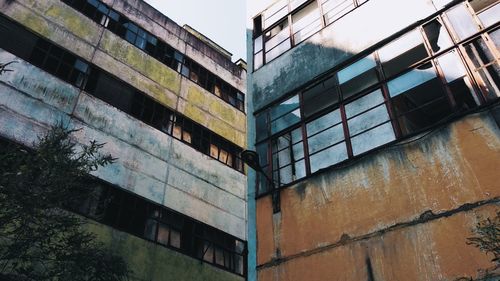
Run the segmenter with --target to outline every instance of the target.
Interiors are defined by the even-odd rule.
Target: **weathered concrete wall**
[[[241,147],[246,147],[246,115],[163,64],[111,32],[106,30],[77,11],[58,0],[39,1],[27,0],[12,1],[0,0],[0,11],[21,24],[109,72],[147,94],[164,105],[185,115]],[[113,8],[127,15],[130,19],[190,57],[211,71],[242,92],[246,92],[246,72],[235,65],[226,63],[220,64],[219,60],[214,60],[186,42],[187,32],[183,30],[177,32],[177,25],[141,1],[114,1]],[[194,92],[198,94],[192,99],[186,94]],[[169,24],[162,26],[157,23],[158,19]]]
[[[316,176],[281,191],[281,212],[273,216],[270,196],[257,200],[257,263],[259,267],[259,280],[327,280],[363,280],[367,280],[366,259],[370,258],[374,276],[374,280],[453,280],[463,275],[475,276],[478,269],[489,267],[490,258],[472,247],[465,245],[466,238],[472,235],[471,230],[477,221],[477,214],[492,215],[500,208],[500,184],[498,180],[498,167],[500,163],[500,130],[489,114],[485,112],[467,116],[411,143],[392,147],[371,154],[349,167],[328,170]]]
[[[73,128],[83,128],[75,136],[79,142],[85,143],[91,140],[107,143],[102,152],[108,152],[118,158],[117,162],[101,169],[96,173],[99,177],[168,207],[181,212],[240,238],[245,239],[246,217],[245,176],[209,157],[112,107],[101,101],[79,90],[0,49],[0,61],[19,61],[11,66],[12,72],[7,72],[0,77],[0,99],[1,117],[0,134],[8,138],[30,145],[45,130],[58,122],[62,122]]]
[[[59,121],[82,129],[76,136],[82,143],[92,139],[107,143],[104,149],[119,158],[118,162],[97,172],[99,177],[181,212],[187,211],[191,216],[245,240],[246,211],[245,176],[206,156],[95,98],[90,96],[28,64],[17,58],[20,63],[13,65],[14,71],[1,76],[2,85],[1,101],[3,121],[1,134],[29,144],[37,138],[32,132],[40,134],[48,127]],[[185,115],[243,148],[246,143],[246,118],[244,114],[130,44],[58,0],[39,1],[27,0],[11,1],[1,0],[0,11],[30,29],[93,63],[149,95],[162,104]],[[180,27],[142,1],[110,1],[106,2],[184,53],[187,47]],[[194,49],[190,50],[192,56],[206,67],[219,74],[231,84],[245,93],[245,81],[244,72],[233,75],[234,69],[218,64]],[[0,61],[9,61],[16,58],[6,52],[0,51]]]
[[[134,270],[131,280],[136,281],[167,280],[186,281],[243,281],[244,278],[209,265],[161,246],[159,246],[147,241],[100,224],[92,223],[88,225],[89,230],[97,234],[98,239],[108,245],[117,253],[121,255]]]
[[[383,0],[370,0],[344,17],[335,22],[275,59],[270,63],[263,66],[251,74],[248,79],[249,83],[248,93],[251,93],[255,109],[255,111],[303,85],[307,82],[340,64],[353,56],[423,18],[432,14],[436,10],[431,0],[407,0],[403,1]],[[252,48],[251,42],[247,47]],[[249,70],[254,66],[250,65]]]

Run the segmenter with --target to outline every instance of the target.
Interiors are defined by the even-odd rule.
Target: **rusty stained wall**
[[[246,241],[246,212],[245,175],[234,170],[112,107],[0,49],[0,62],[15,60],[19,62],[11,67],[14,71],[0,76],[0,135],[29,145],[50,126],[60,122],[82,130],[75,136],[79,142],[85,143],[93,139],[107,144],[103,150],[120,159],[116,163],[97,171],[99,177],[215,227]],[[150,57],[143,52],[98,25],[58,0],[37,1],[29,0],[10,1],[0,0],[0,12],[15,20],[35,32],[93,63],[151,96],[161,103],[200,123],[238,145],[244,147],[246,130],[245,114],[239,111],[212,94]],[[207,68],[219,71],[224,78],[231,77],[228,82],[244,92],[244,78],[232,75],[230,71],[209,59],[203,58]],[[186,46],[181,39],[161,30],[158,24],[154,23],[155,27],[150,30],[169,42],[175,39],[178,45]]]
[[[368,155],[349,167],[329,170],[281,191],[281,213],[273,215],[271,201],[269,196],[257,200],[257,254],[258,280],[383,280],[387,281],[412,280],[426,281],[433,280],[454,280],[461,276],[476,276],[479,268],[491,267],[490,257],[465,244],[466,238],[471,236],[471,229],[478,220],[477,216],[492,216],[500,207],[500,182],[497,177],[500,164],[500,129],[488,113],[480,113],[464,117],[411,144],[391,147]],[[367,259],[370,259],[374,279],[367,279]]]

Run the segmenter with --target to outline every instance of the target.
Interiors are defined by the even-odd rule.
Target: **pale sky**
[[[232,60],[235,61],[242,57],[246,62],[246,24],[247,20],[246,7],[246,0],[144,0],[151,5],[181,26],[187,24],[197,30],[228,51],[233,54]]]

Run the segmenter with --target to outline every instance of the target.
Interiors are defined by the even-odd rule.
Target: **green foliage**
[[[494,257],[491,262],[500,263],[500,211],[498,211],[495,218],[488,218],[478,222],[474,230],[475,236],[473,237],[467,238],[467,244],[472,245],[478,248],[487,254],[492,254]]]
[[[93,141],[83,146],[77,145],[70,135],[76,131],[57,126],[35,144],[33,150],[29,151],[17,145],[0,146],[0,280],[30,280],[43,281],[90,280],[95,281],[128,280],[129,269],[122,258],[111,253],[103,244],[96,241],[94,234],[85,230],[86,219],[65,210],[77,207],[95,191],[91,183],[89,173],[113,162],[111,155],[103,155],[98,152],[103,145]]]

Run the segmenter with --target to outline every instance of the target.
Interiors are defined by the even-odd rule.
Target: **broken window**
[[[404,136],[423,129],[439,122],[452,113],[452,112],[442,85],[436,74],[434,66],[430,63],[426,63],[388,82],[388,87],[394,109],[397,116],[397,120]]]
[[[395,75],[406,69],[417,62],[429,56],[425,47],[421,33],[416,29],[411,31],[394,41],[381,48],[378,52],[383,69],[387,78]]]
[[[465,110],[473,108],[479,105],[480,103],[473,88],[472,83],[468,76],[464,65],[458,55],[457,50],[453,50],[437,58],[437,62],[442,70],[446,83],[450,91],[453,95],[457,109],[461,110]]]
[[[429,42],[432,53],[436,53],[445,49],[451,47],[452,43],[451,39],[445,27],[439,19],[435,19],[430,22],[424,25],[423,24],[423,29],[426,36]]]

